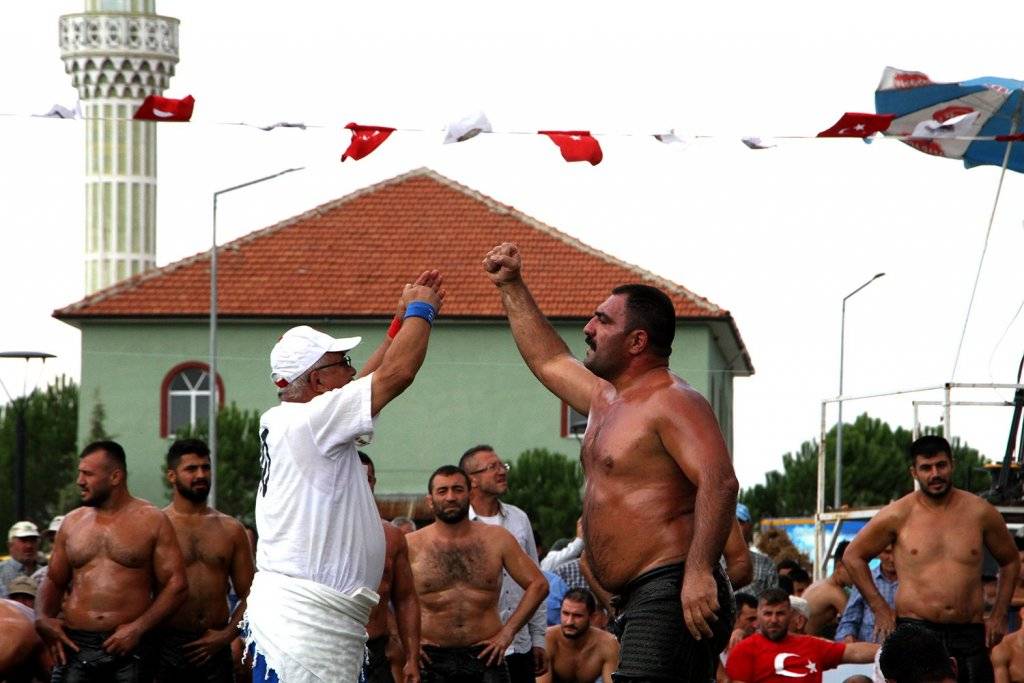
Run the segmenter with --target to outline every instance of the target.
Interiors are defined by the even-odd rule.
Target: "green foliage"
[[[53,516],[65,513],[78,504],[77,489],[74,484],[77,477],[77,453],[76,442],[79,390],[74,381],[62,376],[44,390],[36,390],[28,396],[0,408],[0,493],[0,529],[6,530],[15,521],[14,458],[17,411],[24,408],[27,432],[25,481],[26,487],[26,517],[40,526],[47,525]]]
[[[578,459],[572,459],[560,453],[553,453],[543,449],[531,449],[519,454],[508,475],[509,493],[504,497],[505,502],[518,506],[525,511],[545,544],[549,545],[559,537],[575,537],[575,525],[582,511],[581,492],[584,477]]]
[[[216,508],[222,512],[235,517],[244,523],[253,524],[256,489],[260,474],[259,456],[260,448],[258,433],[259,415],[257,411],[240,410],[234,402],[220,410],[217,417],[218,447],[217,451]],[[176,434],[178,438],[207,438],[207,428],[205,422],[193,430],[185,429]],[[161,473],[166,472],[161,464]]]
[[[906,452],[912,440],[912,433],[901,427],[894,429],[879,419],[863,414],[851,424],[843,424],[843,504],[855,508],[883,505],[911,491],[913,487]],[[740,492],[740,501],[748,505],[755,519],[769,517],[813,515],[816,499],[818,441],[803,442],[798,452],[783,455],[783,471],[768,471],[765,482]],[[955,466],[954,483],[957,487],[978,492],[988,489],[990,477],[977,469],[988,461],[974,449],[954,438],[952,443]],[[835,426],[826,436],[826,506],[830,507],[834,498],[835,438],[836,430]],[[924,428],[923,434],[941,434],[940,428]]]
[[[116,440],[116,437],[107,432],[104,424],[106,417],[105,407],[100,398],[99,387],[94,391],[94,402],[89,421],[89,431],[87,437],[87,443],[105,440]]]

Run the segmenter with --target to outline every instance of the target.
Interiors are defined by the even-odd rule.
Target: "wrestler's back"
[[[693,531],[693,514],[696,489],[662,445],[655,430],[655,420],[664,419],[666,392],[694,390],[668,370],[652,373],[630,390],[617,395],[610,391],[600,392],[591,403],[588,426],[580,455],[587,482],[583,504],[585,544],[590,567],[603,587],[615,593],[632,579],[651,569],[684,560],[689,549]]]
[[[63,607],[66,627],[89,631],[109,631],[140,616],[151,605],[153,589],[153,557],[163,513],[145,501],[133,500],[113,515],[100,515],[95,508],[80,508],[65,518],[67,556],[71,571],[71,585]]]
[[[168,627],[189,631],[223,628],[227,624],[229,615],[226,597],[229,589],[229,579],[235,540],[244,532],[240,524],[233,518],[213,510],[203,515],[185,515],[166,510],[182,551],[188,583],[188,596],[185,603],[167,621]]]
[[[484,523],[472,522],[473,533],[456,541],[444,540],[431,533],[430,527],[407,536],[411,566],[421,609],[421,643],[446,647],[463,647],[475,644],[495,634],[502,626],[497,608],[502,581],[503,566],[499,546],[487,538],[492,534]]]
[[[953,499],[948,507],[937,509],[924,506],[918,500],[919,493],[912,493],[896,502],[902,521],[893,550],[899,581],[895,604],[897,616],[943,623],[979,623],[983,621],[984,603],[980,577],[984,551],[982,534],[984,503],[974,495],[958,490],[952,490]]]

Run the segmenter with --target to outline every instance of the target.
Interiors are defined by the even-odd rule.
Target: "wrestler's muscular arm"
[[[507,621],[499,631],[491,637],[476,644],[485,646],[478,657],[482,659],[486,658],[488,665],[500,664],[503,660],[505,651],[512,642],[517,632],[525,625],[549,592],[547,581],[536,564],[520,547],[514,536],[501,527],[491,527],[488,532],[493,537],[487,541],[499,543],[504,568],[512,579],[524,589],[524,593],[518,605]]]
[[[518,248],[514,244],[503,243],[490,251],[483,261],[484,268],[492,281],[499,289],[517,347],[531,371],[546,388],[582,414],[588,414],[592,397],[603,381],[586,369],[570,352],[567,346],[543,316],[521,276],[522,261]]]
[[[419,659],[420,645],[420,608],[409,559],[408,546],[404,535],[399,532],[396,536],[397,547],[393,563],[393,574],[391,588],[391,599],[395,609],[397,625],[406,658],[403,668],[403,683],[419,683],[420,679]]]
[[[148,513],[154,516],[152,520],[146,519],[145,523],[156,524],[158,528],[152,559],[153,575],[157,589],[152,603],[142,614],[133,621],[119,625],[103,644],[104,650],[113,655],[129,655],[138,645],[142,636],[168,617],[187,599],[188,589],[182,554],[173,526],[163,512],[154,508]]]
[[[231,583],[239,600],[226,625],[223,629],[210,629],[198,639],[184,645],[182,649],[188,661],[194,665],[201,666],[222,649],[229,646],[233,640],[239,636],[238,624],[245,612],[248,595],[255,572],[252,551],[248,537],[243,526],[232,518],[231,526],[232,551],[230,573]]]
[[[392,338],[386,335],[380,344],[371,355],[356,377],[364,377],[375,371],[380,365],[386,353],[392,342]],[[439,297],[443,300],[445,293],[440,287],[442,280],[440,273],[436,270],[423,271],[414,284],[431,287],[439,292]],[[405,306],[400,296],[396,315],[400,320],[404,316]]]
[[[1015,588],[1020,569],[1019,555],[1013,540],[1000,513],[991,505],[982,501],[977,502],[984,506],[983,519],[983,542],[999,565],[997,597],[990,615],[985,620],[986,646],[992,648],[1000,642],[1005,634],[1007,624],[1006,617],[1007,609]]]
[[[711,637],[713,633],[708,621],[718,620],[715,613],[720,607],[717,597],[717,585],[712,572],[721,555],[734,520],[738,484],[720,428],[708,402],[692,388],[665,390],[655,398],[657,402],[654,426],[665,449],[696,488],[693,535],[687,556],[681,594],[684,619],[693,638]]]
[[[65,633],[63,621],[56,617],[60,613],[62,600],[71,578],[71,568],[67,557],[66,544],[67,534],[76,526],[74,518],[66,519],[57,533],[46,575],[39,588],[36,603],[37,614],[36,627],[54,661],[61,665],[66,665],[63,643],[76,652],[80,649]]]
[[[901,523],[900,510],[906,499],[901,499],[880,510],[855,537],[846,550],[841,563],[846,567],[851,579],[874,614],[876,642],[883,642],[895,628],[895,615],[893,610],[881,595],[874,583],[868,563],[890,544],[896,541],[898,529]]]
[[[373,374],[371,380],[371,414],[376,416],[382,408],[411,385],[425,358],[431,326],[425,319],[418,317],[410,317],[404,321],[402,327],[386,351],[380,365]],[[423,285],[405,285],[401,301],[403,308],[414,301],[425,301],[438,310],[442,299],[437,289]],[[440,279],[435,286],[440,287]]]

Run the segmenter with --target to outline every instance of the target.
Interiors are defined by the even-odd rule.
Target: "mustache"
[[[593,337],[589,336],[585,336],[585,342],[587,346],[593,350],[597,349],[596,348],[596,344],[594,341]]]

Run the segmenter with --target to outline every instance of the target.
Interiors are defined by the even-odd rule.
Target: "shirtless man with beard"
[[[719,425],[707,401],[667,367],[677,320],[672,302],[662,291],[642,284],[615,287],[583,329],[589,351],[581,364],[541,313],[521,276],[522,262],[518,246],[506,243],[492,249],[483,260],[484,269],[499,290],[517,346],[531,371],[549,390],[589,419],[580,457],[586,477],[583,518],[587,565],[600,588],[617,595],[620,614],[616,627],[622,644],[616,681],[659,679],[711,680],[719,653],[727,643],[733,620],[728,581],[717,564],[733,522],[738,485]]]
[[[422,683],[509,683],[509,675],[504,662],[505,653],[517,633],[531,617],[549,592],[547,582],[539,568],[521,548],[513,535],[503,528],[469,520],[470,484],[468,475],[458,467],[447,465],[437,469],[430,477],[428,485],[428,502],[436,519],[434,523],[407,536],[410,563],[421,608]],[[506,623],[502,624],[497,608],[504,570],[525,590],[524,595]]]
[[[183,553],[188,583],[188,598],[162,626],[158,634],[157,682],[162,683],[188,682],[231,683],[234,665],[230,644],[239,636],[238,624],[245,610],[246,600],[254,573],[253,555],[245,529],[237,520],[210,507],[206,502],[210,492],[211,465],[209,448],[203,441],[196,439],[174,441],[166,455],[167,477],[173,487],[172,501],[164,510],[174,528]],[[228,613],[227,596],[232,585],[239,600],[233,611]]]
[[[999,511],[980,497],[952,486],[953,463],[951,446],[943,437],[929,435],[920,438],[910,446],[910,472],[921,488],[886,506],[860,531],[845,552],[843,563],[875,615],[876,640],[883,641],[899,623],[914,623],[933,632],[957,661],[959,681],[983,681],[993,679],[988,649],[998,644],[1005,633],[1007,609],[1015,585],[1020,563],[1014,542]],[[895,598],[895,614],[882,597],[871,578],[867,562],[892,543],[899,584]],[[986,547],[999,565],[999,586],[995,606],[986,619],[980,574]]]
[[[612,683],[612,675],[618,662],[619,645],[611,634],[593,626],[591,622],[597,607],[594,596],[588,591],[581,589],[574,589],[567,592],[563,598],[560,613],[560,623],[548,628],[546,632],[546,652],[549,662],[547,673],[538,679],[538,683]]]
[[[150,632],[173,612],[186,598],[188,590],[181,552],[172,526],[164,513],[146,501],[132,497],[127,488],[125,454],[122,446],[110,440],[90,443],[81,453],[77,480],[83,505],[67,515],[57,534],[48,570],[37,597],[37,627],[56,663],[52,681],[139,683],[152,681],[152,646]]]

